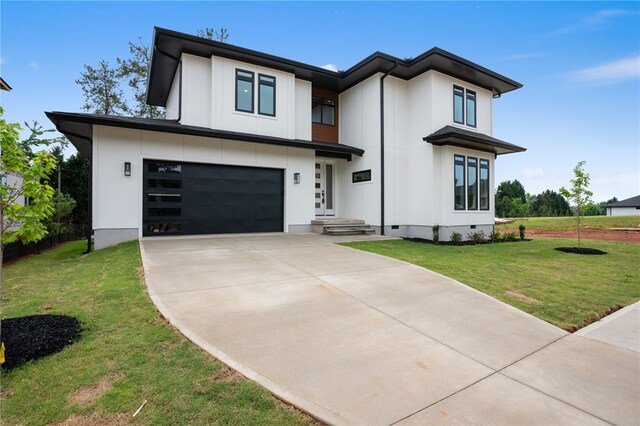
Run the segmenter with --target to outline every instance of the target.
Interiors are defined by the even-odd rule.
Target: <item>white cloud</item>
[[[531,179],[536,178],[544,176],[544,170],[541,168],[526,168],[522,170],[522,175],[523,177]]]
[[[39,66],[38,62],[34,61],[31,61],[29,64],[30,67],[34,69],[37,69]]]
[[[328,63],[330,64],[326,64],[322,66],[321,67],[321,68],[336,72],[339,70],[335,64],[332,64]]]
[[[572,72],[571,76],[574,80],[582,82],[609,83],[610,84],[630,80],[640,79],[640,55],[634,57],[622,59],[592,67]]]
[[[3,65],[8,63],[8,60],[4,57],[0,57],[0,65]]]
[[[548,35],[556,36],[576,32],[582,30],[589,30],[599,28],[603,26],[613,18],[621,16],[637,14],[634,12],[621,9],[604,9],[582,19],[575,24],[554,30]]]

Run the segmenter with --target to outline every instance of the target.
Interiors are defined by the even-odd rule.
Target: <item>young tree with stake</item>
[[[575,178],[570,180],[571,186],[570,190],[563,187],[559,189],[560,194],[576,205],[577,226],[578,238],[578,248],[581,248],[580,231],[580,220],[583,210],[592,204],[591,197],[593,193],[587,189],[589,185],[590,179],[589,174],[585,172],[583,168],[587,161],[580,161],[573,170]]]

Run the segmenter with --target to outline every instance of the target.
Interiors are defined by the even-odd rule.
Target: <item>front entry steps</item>
[[[328,235],[367,235],[374,234],[375,230],[369,225],[365,225],[364,220],[356,219],[330,218],[318,218],[311,221],[312,231],[316,233]]]

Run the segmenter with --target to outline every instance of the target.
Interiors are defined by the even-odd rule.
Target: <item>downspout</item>
[[[380,79],[380,140],[381,144],[380,153],[381,158],[380,162],[381,170],[380,175],[381,189],[381,215],[380,217],[381,235],[385,235],[385,165],[384,146],[385,142],[384,129],[384,80],[396,67],[399,64],[395,61],[393,65]]]

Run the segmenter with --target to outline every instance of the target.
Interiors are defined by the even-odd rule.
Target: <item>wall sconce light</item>
[[[129,162],[125,162],[124,165],[124,176],[131,176],[131,163]]]
[[[301,173],[297,172],[295,173],[294,174],[294,184],[300,184],[301,178]]]

